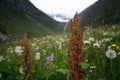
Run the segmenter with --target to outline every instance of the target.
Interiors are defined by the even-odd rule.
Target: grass
[[[114,25],[116,26],[111,26],[107,27],[101,26],[97,28],[95,28],[85,27],[84,38],[83,42],[88,41],[89,41],[89,45],[88,43],[84,43],[83,45],[83,49],[85,56],[86,54],[86,59],[84,63],[82,63],[82,66],[85,70],[85,74],[83,80],[119,80],[120,78],[120,54],[120,36],[119,38],[120,32],[120,26],[118,25]],[[69,38],[68,40],[67,34],[62,34],[58,35],[49,35],[42,37],[31,38],[32,58],[32,63],[31,72],[32,80],[71,80],[69,72],[70,72],[68,66],[68,59],[67,55],[68,55],[67,45]],[[6,47],[2,50],[0,50],[0,80],[23,80],[23,74],[19,72],[21,65],[22,67],[22,59],[23,61],[22,55],[19,48],[18,51],[15,51],[16,47],[20,46],[20,43],[15,43],[17,44],[12,44]],[[106,56],[106,51],[108,50],[108,46],[111,46],[111,49],[115,51],[117,56],[112,59],[111,58]],[[52,56],[53,58],[53,60],[46,60],[47,55],[48,56]],[[36,57],[38,53],[40,54],[38,58],[36,60],[35,56]],[[93,42],[89,40],[89,38],[94,38]],[[98,42],[98,43],[96,46],[95,43]],[[113,45],[114,43],[114,47]]]

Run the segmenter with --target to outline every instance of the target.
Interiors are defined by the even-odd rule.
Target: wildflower
[[[104,44],[104,42],[110,42],[111,39],[109,38],[104,38],[101,40]]]
[[[88,78],[85,78],[85,80],[88,80]]]
[[[19,72],[22,74],[24,74],[23,70],[23,66],[22,65],[19,69]]]
[[[45,41],[47,39],[44,37],[42,37],[42,40]]]
[[[40,53],[36,53],[36,55],[40,55]]]
[[[47,56],[46,59],[48,61],[53,61],[54,60],[53,56]]]
[[[88,59],[85,59],[85,62],[88,62]]]
[[[96,66],[92,66],[89,68],[93,68],[91,69],[96,68]]]
[[[9,46],[7,50],[8,53],[13,53],[14,51],[13,47]]]
[[[68,28],[70,32],[68,35],[69,40],[68,45],[68,53],[69,51],[68,58],[68,62],[70,71],[70,75],[73,80],[82,80],[83,76],[84,76],[84,72],[85,72],[81,64],[79,66],[80,61],[82,63],[85,59],[85,55],[81,53],[83,53],[82,49],[83,41],[83,34],[84,30],[83,27],[80,26],[80,20],[78,18],[78,14],[76,13],[74,17],[71,21],[68,27]]]
[[[92,73],[92,70],[90,70],[88,71]]]
[[[104,36],[108,35],[108,32],[104,32],[103,35]]]
[[[36,43],[34,43],[30,44],[34,47],[36,46]]]
[[[56,41],[57,44],[60,44],[60,41]]]
[[[22,52],[23,56],[23,63],[22,61],[23,65],[23,70],[24,68],[23,72],[24,74],[23,77],[24,75],[24,80],[31,80],[31,74],[30,76],[31,71],[31,67],[32,59],[31,60],[32,56],[30,43],[30,39],[28,39],[27,34],[28,33],[25,33],[21,41],[21,46],[25,48],[23,48],[23,54]]]
[[[59,39],[61,40],[59,41],[64,42],[64,39],[62,38]]]
[[[62,44],[60,44],[58,48],[59,50],[62,49]]]
[[[119,46],[116,46],[116,49],[119,50],[120,48]]]
[[[40,58],[40,53],[36,53],[35,58],[35,60],[39,60]]]
[[[115,28],[117,26],[113,25],[112,28]]]
[[[8,59],[7,62],[8,60],[8,62],[12,60]]]
[[[92,45],[95,47],[100,48],[100,44],[97,42]]]
[[[115,44],[110,45],[113,47],[114,47],[118,46]]]
[[[44,54],[46,51],[47,50],[43,50]]]
[[[120,55],[120,52],[118,52],[118,55]]]
[[[0,57],[0,62],[4,60],[3,56],[1,54]]]
[[[90,45],[90,41],[85,40],[84,43],[84,44],[89,45]]]
[[[91,42],[95,41],[94,38],[90,37],[89,40]]]
[[[116,58],[116,56],[117,56],[115,51],[113,50],[107,50],[106,53],[106,57],[110,58],[111,59]]]
[[[23,51],[22,47],[20,46],[16,46],[15,48],[15,52],[19,54],[20,56]]]
[[[110,50],[113,48],[110,46],[109,45],[107,49]]]
[[[99,44],[102,44],[102,41],[98,41]]]

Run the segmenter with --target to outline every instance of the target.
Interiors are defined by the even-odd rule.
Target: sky
[[[97,1],[98,0],[29,0],[40,10],[41,10],[46,13],[50,15],[61,14],[66,16],[72,18],[77,11],[79,13],[89,6]]]

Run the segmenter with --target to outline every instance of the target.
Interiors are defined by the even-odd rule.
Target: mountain
[[[51,15],[52,18],[57,21],[62,22],[67,22],[71,19],[69,18],[64,15],[60,14],[55,14],[57,15]]]
[[[80,15],[78,15],[81,20],[81,23],[83,26],[88,25],[96,26],[101,25],[109,25],[116,24],[120,24],[120,0],[98,0],[98,1],[86,9],[80,13],[78,14]]]
[[[18,38],[22,36],[24,32],[27,32],[29,36],[37,36],[51,34],[61,33],[63,28],[60,23],[56,21],[47,15],[43,12],[39,10],[28,0],[0,0],[0,35],[3,35],[1,36],[0,36],[0,40],[4,38],[12,36],[12,37],[15,36],[13,37],[18,37]]]

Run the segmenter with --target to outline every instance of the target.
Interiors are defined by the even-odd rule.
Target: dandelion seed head
[[[106,53],[106,57],[110,59],[113,59],[117,57],[117,55],[115,51],[113,50],[107,50]]]

